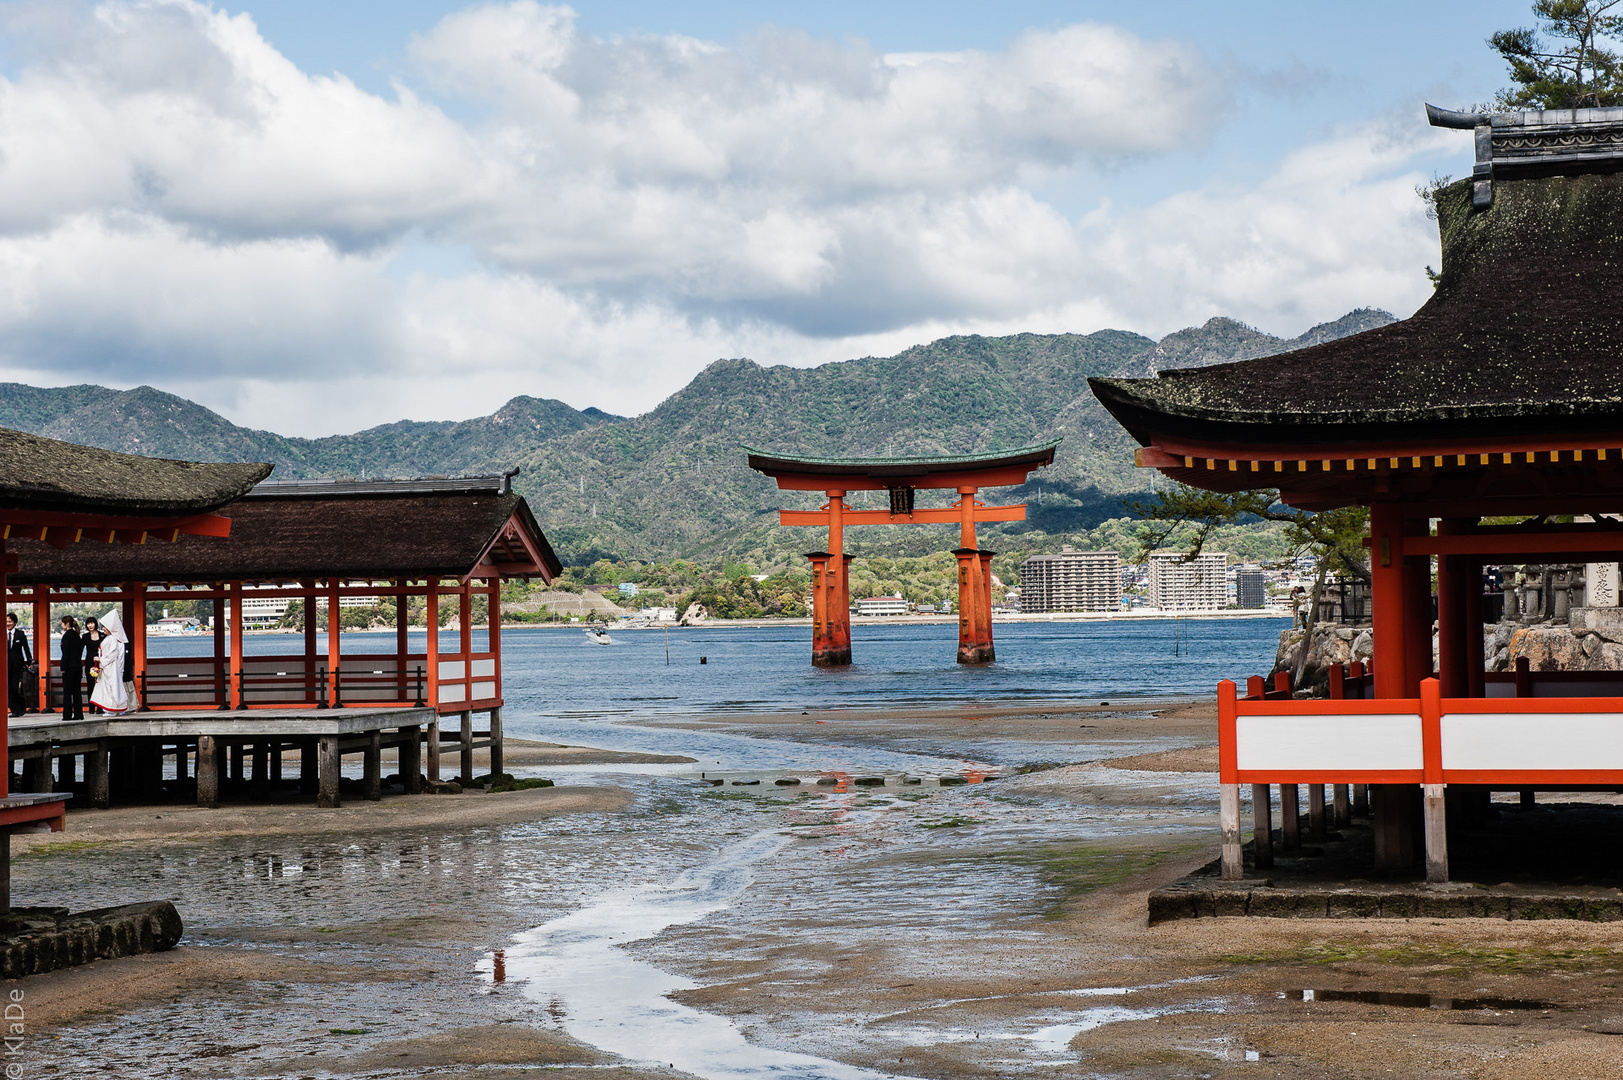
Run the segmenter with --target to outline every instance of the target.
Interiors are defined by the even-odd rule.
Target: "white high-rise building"
[[[1121,598],[1120,557],[1116,551],[1079,552],[1066,545],[1059,554],[1030,556],[1021,565],[1020,609],[1022,613],[1061,612],[1107,612],[1119,610]]]
[[[1153,552],[1148,559],[1150,606],[1167,611],[1187,611],[1220,610],[1227,605],[1227,572],[1228,554],[1205,552],[1186,562],[1184,554],[1179,552]]]

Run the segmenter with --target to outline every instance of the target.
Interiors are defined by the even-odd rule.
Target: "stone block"
[[[1623,645],[1604,640],[1597,634],[1588,635],[1588,641],[1596,642],[1595,648],[1591,651],[1585,667],[1586,671],[1623,671]]]
[[[1214,892],[1215,914],[1220,917],[1227,916],[1245,916],[1248,912],[1250,890],[1230,889],[1225,888]]]
[[[1381,912],[1381,898],[1380,894],[1343,891],[1329,893],[1327,915],[1332,918],[1369,918],[1378,917]]]

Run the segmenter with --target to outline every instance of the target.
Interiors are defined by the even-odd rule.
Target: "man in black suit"
[[[60,671],[62,679],[62,719],[66,721],[83,719],[83,705],[81,696],[83,643],[76,621],[65,615],[60,622],[62,633],[60,641]]]
[[[26,699],[24,695],[25,680],[31,675],[28,669],[33,659],[27,636],[20,626],[16,615],[8,613],[6,617],[8,644],[8,693],[10,716],[17,717],[24,714]]]

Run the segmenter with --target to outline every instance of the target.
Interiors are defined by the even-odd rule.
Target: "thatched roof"
[[[0,508],[37,512],[131,516],[145,519],[190,516],[209,512],[240,496],[269,475],[272,466],[265,464],[217,464],[139,457],[55,440],[0,428]]]
[[[1090,379],[1095,395],[1143,445],[1159,435],[1230,447],[1343,445],[1489,439],[1500,436],[1623,434],[1623,303],[1623,174],[1593,173],[1495,181],[1491,207],[1473,211],[1471,180],[1441,190],[1436,199],[1443,249],[1441,279],[1433,296],[1408,320],[1318,346],[1251,361],[1160,373],[1158,379]]]
[[[463,577],[478,568],[493,568],[504,576],[555,576],[562,568],[524,499],[511,491],[503,478],[468,481],[264,484],[219,512],[233,519],[230,538],[184,536],[170,545],[78,545],[59,551],[40,541],[11,541],[7,547],[21,555],[21,571],[9,577],[12,584],[106,584],[125,582],[291,581],[307,578]]]

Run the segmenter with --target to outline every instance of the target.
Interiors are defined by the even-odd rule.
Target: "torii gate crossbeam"
[[[1022,485],[1032,470],[1051,464],[1059,440],[1035,446],[971,456],[843,459],[785,456],[746,448],[751,468],[775,479],[782,490],[821,490],[829,501],[816,511],[780,510],[781,525],[827,527],[828,550],[806,554],[812,565],[813,665],[842,666],[851,663],[849,568],[852,557],[843,552],[844,527],[862,524],[960,524],[960,544],[953,552],[959,563],[959,663],[982,664],[994,661],[990,595],[992,551],[978,549],[975,523],[1025,520],[1026,505],[986,506],[974,497],[982,487]],[[890,509],[850,511],[844,499],[853,490],[889,490]],[[960,497],[957,506],[937,509],[914,508],[914,491],[921,488],[955,490]]]

